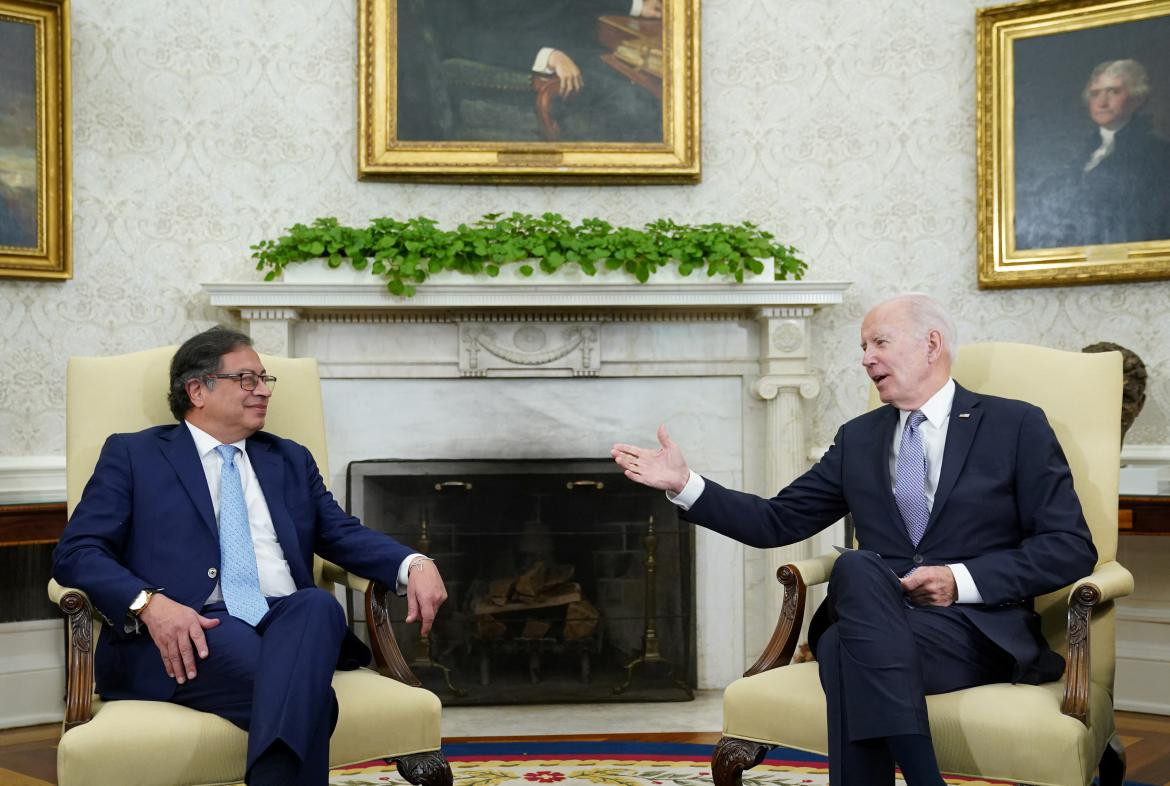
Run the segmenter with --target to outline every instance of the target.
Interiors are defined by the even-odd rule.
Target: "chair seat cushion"
[[[1115,729],[1110,694],[1099,685],[1091,685],[1089,728],[1060,712],[1064,682],[1039,685],[995,684],[927,697],[930,725],[940,766],[948,773],[1063,786],[1087,783]],[[774,745],[781,745],[824,755],[827,751],[825,701],[815,661],[778,668],[734,682],[724,692],[724,735]]]
[[[237,783],[243,780],[247,741],[246,733],[231,723],[215,715],[164,702],[119,700],[99,703],[95,698],[94,719],[63,734],[58,750],[58,781],[61,786],[149,785],[164,783],[180,785]],[[441,746],[439,699],[427,690],[411,687],[367,669],[334,673],[333,685],[340,705],[339,718],[330,743],[330,765],[335,766],[382,757],[436,750]]]

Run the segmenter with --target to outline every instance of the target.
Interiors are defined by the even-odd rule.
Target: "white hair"
[[[903,306],[910,321],[918,330],[921,337],[926,338],[932,330],[937,330],[942,339],[943,349],[946,353],[949,361],[952,365],[957,357],[958,343],[958,333],[955,324],[943,306],[932,297],[923,293],[911,292],[892,297],[878,304],[875,308],[896,304]]]
[[[1135,101],[1142,101],[1147,97],[1150,91],[1150,86],[1148,73],[1144,66],[1137,61],[1132,59],[1104,61],[1095,67],[1088,80],[1082,93],[1082,98],[1087,104],[1089,100],[1089,91],[1098,78],[1105,76],[1119,78]]]

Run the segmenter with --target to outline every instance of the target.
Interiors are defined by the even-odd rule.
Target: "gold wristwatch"
[[[129,611],[138,618],[150,602],[156,590],[148,589],[142,589],[129,606]]]

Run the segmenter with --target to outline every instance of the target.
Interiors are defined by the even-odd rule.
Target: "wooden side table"
[[[61,502],[11,505],[0,505],[0,546],[8,546],[46,544],[56,543],[64,529],[66,521],[66,504]]]
[[[1139,496],[1131,495],[1119,495],[1119,534],[1144,535],[1170,535],[1170,495]]]

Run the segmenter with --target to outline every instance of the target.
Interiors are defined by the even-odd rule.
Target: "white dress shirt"
[[[1109,129],[1102,126],[1098,129],[1100,134],[1101,142],[1100,146],[1093,151],[1083,170],[1086,174],[1095,168],[1107,157],[1114,151],[1115,145],[1115,134],[1121,129]]]
[[[239,472],[257,564],[261,592],[266,597],[282,597],[296,592],[296,586],[276,534],[269,509],[245,448],[246,440],[231,443],[239,450],[234,460]],[[220,510],[220,489],[223,460],[216,449],[222,443],[189,422],[185,422],[194,440],[204,470],[218,526]],[[218,582],[205,603],[214,603],[223,599]]]
[[[261,592],[266,597],[282,597],[293,593],[297,589],[276,534],[268,506],[246,450],[246,439],[231,444],[239,449],[235,461],[240,476],[257,565]],[[215,517],[218,525],[220,504],[220,484],[223,461],[216,449],[222,443],[189,422],[185,422],[192,435],[203,467],[211,498]],[[417,553],[406,556],[398,570],[396,591],[401,595],[405,593],[410,565],[423,556]],[[205,603],[209,604],[223,600],[218,582]]]
[[[946,438],[955,390],[954,379],[949,379],[920,409],[926,417],[921,427],[927,470],[925,493],[928,509],[932,509],[940,477]],[[961,563],[948,564],[955,578],[958,603],[982,603],[982,597],[968,569]],[[692,470],[682,491],[676,495],[667,492],[667,499],[687,511],[698,499],[705,487],[704,479]],[[889,457],[889,474],[892,485],[896,474],[895,468],[902,435],[910,411],[899,411],[899,427],[895,430]]]

